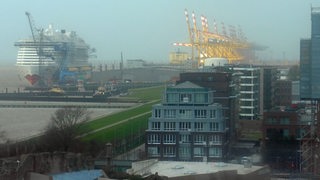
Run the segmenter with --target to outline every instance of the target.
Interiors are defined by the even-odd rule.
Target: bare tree
[[[50,147],[55,147],[55,150],[58,150],[57,148],[61,148],[59,150],[63,150],[61,149],[62,147],[64,151],[66,151],[75,144],[76,141],[77,131],[81,125],[88,121],[90,118],[91,111],[90,113],[86,108],[78,107],[67,107],[59,109],[51,116],[51,120],[49,124],[46,132],[45,139]]]
[[[0,144],[7,142],[8,140],[6,135],[6,131],[5,130],[1,130],[1,126],[0,129]]]

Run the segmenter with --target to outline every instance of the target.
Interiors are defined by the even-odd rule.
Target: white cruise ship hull
[[[51,86],[51,85],[56,82],[52,82],[53,78],[54,79],[53,77],[57,71],[57,66],[51,65],[17,65],[18,72],[21,79],[26,79],[32,87],[33,86],[43,86],[43,85],[47,86]]]

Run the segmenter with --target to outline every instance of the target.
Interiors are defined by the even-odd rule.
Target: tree
[[[80,107],[66,107],[56,110],[55,113],[51,116],[51,120],[48,126],[45,136],[45,142],[49,147],[49,149],[54,150],[61,150],[68,151],[70,147],[71,147],[76,144],[77,141],[76,138],[79,127],[89,120],[91,112],[89,112],[86,108]]]

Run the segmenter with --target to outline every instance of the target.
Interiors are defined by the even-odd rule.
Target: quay
[[[0,101],[0,108],[55,108],[74,107],[94,108],[97,109],[104,109],[108,108],[109,109],[113,108],[122,109],[129,108],[137,104],[138,103],[93,103],[73,102],[49,102],[29,101]]]

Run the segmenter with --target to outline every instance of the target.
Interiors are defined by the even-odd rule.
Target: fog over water
[[[22,79],[24,77],[19,77],[19,74],[17,69],[15,65],[2,65],[1,67],[0,65],[0,70],[1,74],[0,79],[0,92],[5,92],[6,88],[7,88],[9,92],[13,92],[18,90],[18,88],[24,89],[23,88],[28,85],[26,81]]]

